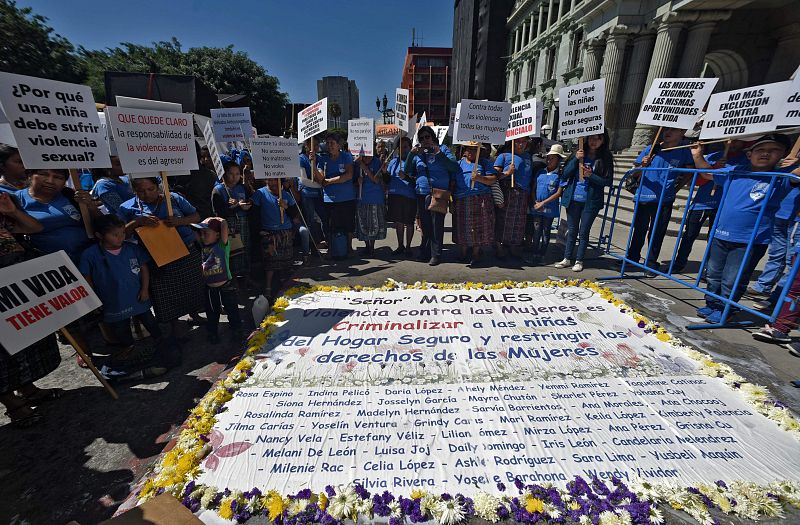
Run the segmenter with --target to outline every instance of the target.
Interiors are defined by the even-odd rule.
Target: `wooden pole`
[[[160,174],[162,181],[162,183],[168,216],[169,218],[173,217],[173,211],[170,192],[167,173],[163,171]]]
[[[727,165],[727,160],[729,151],[731,144],[731,139],[728,139],[725,145],[723,153],[722,158],[725,162]]]
[[[511,165],[515,167],[515,139],[512,139],[511,150]],[[515,168],[512,173],[511,180],[511,187],[513,188],[515,184]]]
[[[61,332],[73,347],[84,362],[112,397],[115,400],[119,399],[118,395],[111,385],[107,381],[105,377],[101,374],[94,365],[90,357],[86,354],[66,327],[60,329]]]
[[[313,159],[311,162],[311,179],[315,182],[317,174],[316,167],[316,152],[314,148],[314,139],[313,135],[310,139],[310,152],[308,153],[313,153]]]
[[[472,171],[473,175],[477,173],[478,164],[479,164],[480,155],[481,147],[480,142],[477,148],[476,155]],[[475,180],[471,180],[471,189],[474,189]]]
[[[658,143],[658,141],[662,132],[663,128],[660,125],[655,136],[649,152],[649,156],[653,156],[654,155],[654,151]]]
[[[579,137],[578,140],[578,151],[582,152],[583,154],[584,150],[584,137]],[[582,182],[584,178],[583,173],[583,161],[579,167],[579,177]]]
[[[282,198],[283,189],[282,184],[282,178],[279,178],[278,199],[280,218],[281,225],[282,224],[284,220],[284,210],[282,206],[283,199]]]
[[[724,142],[732,140],[731,138],[727,138],[723,139],[720,139],[708,141],[699,141],[695,143],[691,143],[672,147],[668,148],[662,149],[662,151],[668,151],[685,148],[691,147],[697,144],[704,145],[708,144],[712,144]]]
[[[79,206],[86,233],[89,238],[94,238],[91,216],[86,205],[81,203]],[[75,190],[79,190],[82,189],[79,176],[76,169],[69,169],[69,174]]]

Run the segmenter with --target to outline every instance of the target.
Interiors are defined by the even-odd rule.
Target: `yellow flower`
[[[530,513],[539,512],[543,512],[544,508],[544,504],[542,500],[534,497],[531,495],[527,495],[525,499],[525,509]]]
[[[285,500],[276,490],[270,490],[264,498],[264,506],[268,512],[269,521],[274,521],[284,513],[288,505],[288,500]]]
[[[231,506],[233,499],[231,498],[224,498],[221,502],[218,510],[218,514],[224,519],[229,520],[233,518],[234,513]]]
[[[573,501],[568,505],[569,509],[574,511],[580,509],[580,505],[577,501]]]
[[[318,502],[318,506],[323,512],[327,507],[328,503],[328,499],[327,495],[323,492],[322,491],[319,495]]]
[[[420,499],[424,497],[426,493],[424,490],[418,489],[413,489],[410,495],[410,498],[415,500]]]

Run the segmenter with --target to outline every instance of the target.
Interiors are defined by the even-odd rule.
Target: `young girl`
[[[354,165],[360,188],[359,192],[357,214],[357,237],[365,243],[364,255],[371,256],[374,250],[375,240],[380,240],[386,237],[385,209],[384,200],[384,188],[382,177],[383,166],[380,157],[360,157]]]
[[[561,184],[559,167],[564,157],[563,150],[559,145],[554,145],[546,156],[547,166],[539,172],[535,180],[535,194],[534,205],[530,208],[533,219],[532,246],[533,250],[533,262],[538,263],[545,255],[549,244],[552,225],[555,218],[559,216],[559,199],[562,195],[565,184]]]

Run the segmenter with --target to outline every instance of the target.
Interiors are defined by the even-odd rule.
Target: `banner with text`
[[[259,179],[290,178],[296,178],[300,176],[300,169],[297,143],[292,139],[286,139],[278,137],[270,137],[268,138],[257,138],[251,140],[251,152],[253,159],[254,178]]]
[[[409,98],[409,89],[396,88],[395,113],[395,123],[402,133],[408,134],[410,131],[408,126],[409,108],[408,110]]]
[[[298,143],[302,143],[314,136],[327,130],[328,126],[328,102],[326,97],[305,108],[298,113]]]
[[[718,81],[716,78],[657,78],[653,82],[637,117],[636,122],[642,124],[671,127],[681,129],[692,129],[701,114],[705,105]]]
[[[783,97],[784,104],[778,119],[777,126],[791,126],[793,127],[800,126],[800,75],[798,75],[799,68],[794,75],[792,80]]]
[[[198,169],[198,161],[195,149],[192,114],[114,107],[107,107],[107,111],[113,139],[117,145],[120,160],[123,170],[134,178],[138,176],[151,176],[153,171],[172,172]]]
[[[560,109],[559,114],[559,136],[561,140],[578,138],[603,133],[605,126],[604,116],[605,112],[605,79],[601,79],[564,87],[559,90]]]
[[[13,355],[103,305],[65,252],[59,251],[34,259],[0,269],[0,311],[3,321],[0,325],[0,340],[4,349]]]
[[[374,119],[366,118],[361,119],[348,120],[348,133],[347,142],[350,153],[355,156],[361,155],[368,156],[373,156],[374,152],[375,136],[375,126]]]
[[[111,166],[107,145],[104,139],[91,89],[87,86],[9,73],[0,72],[0,101],[10,125],[20,155],[27,169],[47,168],[60,169],[107,167]]]
[[[457,116],[458,122],[456,131],[455,140],[460,142],[471,141],[494,144],[503,144],[506,139],[506,131],[508,127],[511,110],[511,104],[507,102],[501,102],[463,99],[457,109]]]
[[[700,134],[700,138],[704,140],[731,137],[769,132],[776,129],[783,110],[785,106],[786,94],[791,84],[790,80],[715,94],[710,98]]]
[[[512,104],[508,128],[506,132],[506,140],[513,140],[517,138],[531,136],[539,136],[541,123],[539,119],[538,107],[536,99],[530,99]]]
[[[249,106],[240,108],[216,108],[210,110],[214,136],[217,142],[249,141],[250,138],[254,136]]]
[[[224,168],[214,135],[211,121],[209,119],[203,128],[203,133],[205,141],[217,175],[221,179],[224,175]]]
[[[562,486],[576,475],[679,483],[685,486],[746,478],[750,481],[800,480],[800,442],[754,410],[741,395],[717,379],[698,374],[697,365],[679,349],[657,338],[595,291],[580,287],[542,287],[495,290],[414,290],[312,293],[292,300],[257,358],[253,373],[217,417],[211,441],[232,454],[210,454],[197,481],[222,489],[277,488],[282,492],[357,482],[374,493],[385,489],[407,495],[414,489],[472,494],[478,488],[492,492],[497,482],[554,483]]]

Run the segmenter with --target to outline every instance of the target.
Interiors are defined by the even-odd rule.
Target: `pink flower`
[[[344,367],[345,371],[350,372],[356,367],[356,362],[349,362],[344,365]]]
[[[310,349],[310,347],[302,347],[297,350],[297,353],[302,357],[306,355]]]

